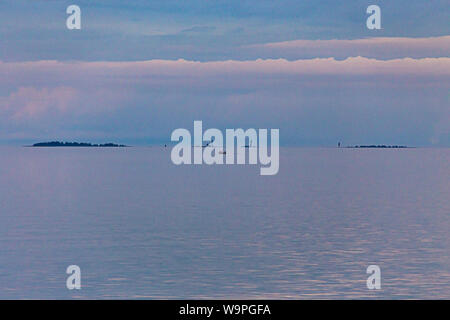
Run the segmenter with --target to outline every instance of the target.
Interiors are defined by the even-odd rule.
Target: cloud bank
[[[290,61],[282,59],[261,59],[249,61],[225,61],[203,62],[180,60],[158,60],[123,62],[69,62],[47,61],[25,62],[0,62],[0,128],[3,132],[0,141],[19,139],[30,141],[55,138],[113,140],[120,142],[149,143],[153,141],[166,141],[174,128],[192,126],[193,120],[203,120],[207,126],[220,128],[251,127],[279,128],[281,132],[281,143],[307,145],[334,145],[337,139],[349,144],[376,143],[422,145],[450,145],[449,123],[442,120],[448,115],[448,96],[450,72],[450,57],[437,58],[380,60],[356,57],[340,60],[321,58]]]
[[[40,77],[44,83],[46,78],[58,80],[74,78],[75,75],[81,77],[82,75],[98,77],[116,76],[122,78],[132,77],[137,78],[149,76],[197,77],[246,74],[291,75],[363,75],[367,76],[376,75],[384,75],[401,76],[406,75],[427,76],[450,76],[450,58],[446,57],[436,58],[425,58],[417,59],[407,58],[388,60],[379,60],[360,57],[352,57],[344,60],[337,60],[333,58],[320,58],[291,61],[284,59],[260,59],[248,61],[238,61],[234,60],[207,62],[189,61],[183,59],[175,60],[159,60],[120,62],[67,62],[49,61],[27,62],[0,62],[0,75],[4,75],[2,82],[7,83],[15,80],[20,81],[27,81]]]
[[[259,44],[247,46],[250,51],[258,52],[261,56],[269,56],[271,55],[280,57],[293,58],[300,56],[329,57],[347,58],[353,56],[360,56],[379,59],[391,59],[407,57],[413,58],[434,57],[448,57],[450,53],[450,36],[441,36],[437,37],[416,38],[400,37],[377,37],[347,40],[343,39],[321,40],[297,40]]]

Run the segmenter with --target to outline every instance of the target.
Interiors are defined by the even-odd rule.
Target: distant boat
[[[206,144],[202,146],[202,148],[206,148],[207,147],[214,142],[215,138],[214,140],[214,136],[211,140],[212,141],[207,142]]]
[[[245,145],[245,148],[248,148],[253,147],[252,142],[253,142],[251,139],[249,145]]]

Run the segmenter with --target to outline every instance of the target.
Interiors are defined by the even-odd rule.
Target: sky
[[[450,146],[450,1],[319,1],[211,0],[117,1],[1,0],[0,5],[0,144],[20,144],[51,140],[128,143],[134,145],[165,143],[176,128],[192,129],[194,120],[203,120],[203,128],[280,128],[280,145],[335,146],[339,140],[344,145],[367,144],[398,144],[414,146]],[[81,30],[68,30],[66,8],[73,3],[81,7]],[[376,3],[381,9],[381,30],[368,30],[366,7]]]

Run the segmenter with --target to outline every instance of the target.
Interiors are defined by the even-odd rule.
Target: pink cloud
[[[296,40],[261,44],[257,45],[252,45],[251,47],[283,48],[296,48],[317,47],[315,48],[324,47],[354,47],[361,46],[384,47],[388,46],[402,48],[407,48],[411,50],[427,48],[428,49],[439,49],[441,48],[450,51],[450,36],[442,36],[438,37],[415,38],[399,37],[379,37],[347,40],[345,39],[317,40]]]
[[[236,75],[240,77],[244,74],[269,74],[328,75],[410,75],[425,76],[450,75],[450,58],[446,57],[412,59],[414,58],[406,58],[387,60],[380,60],[361,57],[351,57],[344,60],[337,60],[333,58],[319,58],[290,61],[283,59],[261,59],[246,61],[229,60],[225,61],[202,62],[182,60],[155,60],[128,62],[65,62],[49,61],[8,63],[0,62],[0,83],[11,84],[15,81],[27,81],[33,78],[44,82],[52,77],[64,82],[99,80],[103,84],[126,82],[145,82],[150,83],[154,80],[153,76],[170,76],[186,78],[194,78],[221,75],[231,76]]]
[[[12,119],[19,120],[30,118],[34,118],[41,114],[49,112],[63,113],[68,110],[69,106],[77,96],[77,93],[75,89],[67,87],[45,88],[38,89],[33,87],[20,87],[16,91],[12,92],[9,96],[1,98],[2,111],[10,115]]]
[[[434,141],[447,144],[448,121],[437,121],[448,116],[447,107],[450,67],[450,57],[413,59],[409,58],[383,60],[355,57],[342,60],[321,58],[290,61],[283,59],[262,59],[247,61],[220,61],[204,62],[181,60],[157,60],[126,62],[68,62],[48,61],[8,63],[0,62],[0,126],[4,136],[43,137],[66,136],[86,137],[100,136],[135,137],[139,136],[164,137],[172,128],[190,125],[194,119],[203,119],[213,126],[272,127],[279,126],[295,142],[301,135],[305,140],[324,141],[338,135],[359,136],[368,139],[413,135],[416,142],[432,138],[424,135],[434,130]],[[328,131],[315,130],[326,126]]]
[[[246,49],[255,50],[261,53],[271,53],[280,56],[294,56],[297,54],[308,54],[317,57],[321,57],[326,56],[331,57],[342,56],[387,57],[395,58],[406,57],[431,57],[448,56],[450,49],[450,36],[442,36],[438,37],[415,38],[397,37],[379,37],[347,40],[343,39],[319,40],[296,40],[259,44],[247,46]]]
[[[448,57],[450,50],[450,36],[442,36],[440,37],[417,38],[383,37],[347,40],[332,39],[330,40],[296,40],[258,44],[244,47],[245,49],[261,56],[275,56],[294,60],[303,57],[337,57],[341,59],[349,57],[363,56],[369,58],[383,59],[383,60],[409,57],[413,58],[438,57]]]
[[[69,123],[74,128],[86,126],[93,130],[101,122],[107,128],[127,126],[134,129],[138,123],[150,122],[152,127],[161,127],[164,118],[166,124],[186,119],[192,116],[214,115],[210,119],[245,119],[249,117],[236,115],[251,110],[265,110],[255,116],[263,123],[278,117],[279,121],[290,122],[295,114],[301,114],[311,106],[326,110],[339,99],[341,90],[351,87],[341,104],[357,107],[364,103],[366,94],[395,91],[395,97],[405,102],[401,104],[392,100],[380,102],[380,108],[395,110],[400,105],[414,105],[419,110],[432,110],[436,114],[441,114],[443,92],[448,89],[450,70],[450,57],[435,58],[378,60],[361,57],[343,59],[319,58],[290,61],[283,59],[261,59],[246,61],[235,60],[204,62],[181,60],[157,60],[126,62],[67,62],[49,61],[0,63],[0,126],[9,130],[29,130],[33,125],[35,130],[39,130]],[[435,90],[436,101],[430,103],[430,97],[421,91]],[[437,133],[446,129],[449,125],[445,122],[436,128]],[[409,95],[413,93],[421,96],[420,104]],[[274,112],[280,107],[284,108],[282,113]]]

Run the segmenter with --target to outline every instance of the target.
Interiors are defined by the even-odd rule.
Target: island
[[[411,148],[411,147],[400,145],[357,145],[353,146],[347,146],[347,148]]]
[[[31,147],[128,147],[125,145],[112,143],[98,144],[87,143],[81,142],[83,143],[73,142],[67,142],[53,141],[51,142],[42,142],[33,144]]]

